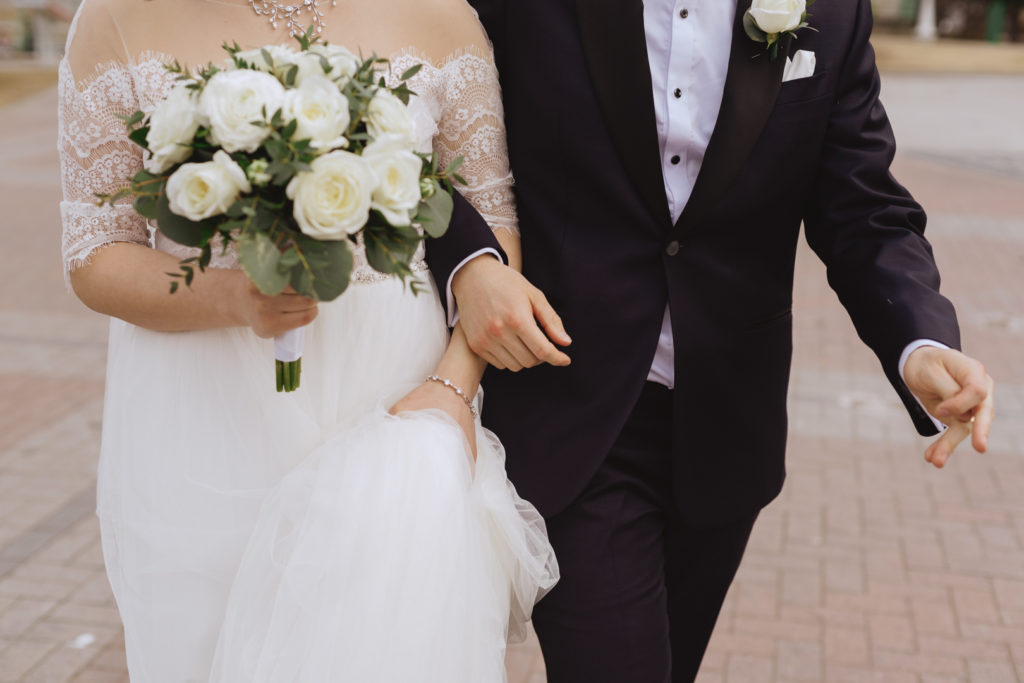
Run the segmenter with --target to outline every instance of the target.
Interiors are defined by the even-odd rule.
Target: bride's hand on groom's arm
[[[570,365],[570,358],[555,345],[566,347],[572,343],[559,317],[540,290],[532,285],[521,273],[493,258],[481,256],[463,266],[454,276],[452,288],[458,307],[460,322],[472,351],[496,368],[517,371],[544,363],[560,366]]]
[[[948,429],[926,450],[925,459],[937,468],[942,468],[959,444],[970,437],[973,448],[980,453],[987,451],[989,432],[994,416],[993,381],[981,363],[955,350],[923,345],[911,353],[904,368],[904,378],[908,387],[921,402],[929,413],[947,425]]]

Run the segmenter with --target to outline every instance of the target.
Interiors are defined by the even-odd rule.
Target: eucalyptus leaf
[[[149,127],[140,127],[130,132],[128,137],[136,144],[144,149],[149,150],[149,148],[147,139],[150,129]]]
[[[403,81],[411,79],[414,76],[423,68],[423,63],[412,66],[408,69],[401,75],[400,80]]]
[[[301,258],[293,245],[292,247],[281,253],[280,263],[282,267],[289,269],[301,263]]]
[[[318,241],[304,236],[296,238],[296,244],[312,270],[302,277],[294,274],[296,270],[304,270],[305,266],[301,263],[293,268],[292,283],[296,290],[320,301],[330,301],[338,297],[348,287],[354,261],[352,252],[346,240]]]
[[[156,201],[155,219],[161,233],[170,239],[185,246],[201,247],[216,233],[217,216],[198,223],[171,212],[166,194],[162,191]]]
[[[445,175],[451,175],[457,173],[459,169],[463,166],[464,162],[464,157],[460,155],[454,158],[445,170]]]
[[[371,220],[364,231],[363,235],[368,263],[375,269],[382,273],[403,276],[410,272],[409,264],[422,238],[416,230],[410,226],[405,228],[391,226],[381,219],[380,221]]]
[[[158,198],[153,196],[138,196],[135,200],[133,205],[135,210],[142,216],[150,220],[157,220],[157,208]]]
[[[435,238],[441,237],[447,230],[453,213],[454,203],[451,195],[438,186],[432,196],[421,200],[415,221],[420,224],[429,236]]]
[[[281,254],[276,244],[265,233],[257,232],[248,232],[239,237],[237,241],[237,248],[240,264],[249,278],[264,295],[273,296],[281,293],[289,283],[289,271],[280,267]]]

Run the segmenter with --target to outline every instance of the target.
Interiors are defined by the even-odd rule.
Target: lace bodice
[[[62,248],[65,274],[86,263],[96,250],[119,241],[151,246],[181,258],[193,255],[196,250],[175,244],[134,211],[129,200],[113,206],[97,207],[96,193],[113,193],[142,167],[143,151],[130,141],[121,118],[139,109],[148,113],[161,101],[173,83],[173,77],[163,68],[174,56],[145,52],[131,61],[122,60],[96,65],[94,74],[77,79],[66,58],[60,65],[58,145],[61,159],[63,194],[61,209],[63,228]],[[419,62],[425,65],[408,84],[418,94],[409,102],[421,152],[437,151],[443,167],[460,154],[466,159],[460,173],[469,184],[457,188],[495,229],[518,231],[508,163],[499,84],[491,52],[476,48],[465,48],[436,65],[410,49],[391,59],[392,78]],[[377,275],[367,264],[361,249],[357,249],[354,281],[373,281]],[[214,249],[213,267],[238,267],[234,252]],[[413,270],[424,270],[421,245]]]

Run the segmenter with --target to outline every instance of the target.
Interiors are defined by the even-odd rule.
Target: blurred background
[[[943,291],[958,307],[965,349],[985,362],[997,383],[998,416],[988,455],[961,451],[943,472],[922,462],[927,441],[917,437],[897,399],[826,284],[822,266],[801,243],[794,296],[795,356],[790,394],[789,478],[783,495],[762,513],[698,678],[701,683],[789,682],[1024,683],[1024,334],[1024,9],[1021,0],[875,0],[875,44],[887,107],[899,145],[893,171],[929,211],[928,235],[944,278]],[[122,631],[103,569],[94,504],[108,321],[86,310],[65,288],[60,264],[59,167],[56,151],[56,69],[76,0],[0,0],[0,238],[4,253],[0,302],[0,683],[114,683],[127,681]],[[509,648],[510,683],[542,683],[547,679],[534,639]]]

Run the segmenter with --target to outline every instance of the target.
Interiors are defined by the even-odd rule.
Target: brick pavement
[[[1024,336],[1024,179],[968,171],[958,159],[927,159],[919,155],[898,158],[898,176],[932,211],[930,233],[949,294],[959,307],[968,349],[985,359],[999,383],[1000,419],[989,455],[960,454],[944,472],[933,471],[921,461],[925,442],[916,437],[870,353],[862,346],[825,283],[821,267],[805,248],[800,253],[795,300],[796,356],[790,402],[792,427],[788,484],[782,496],[763,513],[709,649],[700,683],[823,681],[847,682],[990,683],[1024,681],[1024,466],[1024,365],[1017,362]],[[4,205],[3,238],[8,247],[0,293],[0,556],[0,682],[113,683],[126,680],[122,633],[102,568],[93,504],[107,324],[65,294],[58,262],[58,182],[52,135],[55,96],[51,91],[0,110],[0,205]],[[534,640],[509,650],[510,683],[542,683],[543,663]]]

